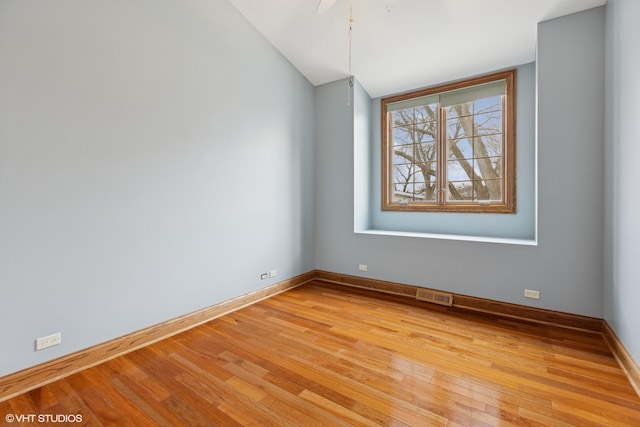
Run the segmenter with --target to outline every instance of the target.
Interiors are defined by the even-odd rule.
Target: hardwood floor
[[[0,425],[61,425],[60,416],[80,415],[83,422],[66,425],[111,426],[175,425],[200,426],[266,425],[283,426],[327,425],[332,426],[446,426],[640,426],[640,401],[600,335],[465,314],[392,296],[312,282],[260,302],[160,342],[4,402],[0,403]],[[33,414],[36,422],[17,422]]]

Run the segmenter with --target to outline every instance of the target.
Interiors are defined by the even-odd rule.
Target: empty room
[[[640,426],[640,203],[637,199],[640,122],[640,1],[629,0],[0,0],[0,425],[175,426],[305,425],[352,426]]]

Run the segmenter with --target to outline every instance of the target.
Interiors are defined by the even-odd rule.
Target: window
[[[381,100],[382,146],[382,209],[389,211],[460,212],[515,213],[515,70],[512,70],[387,98]]]

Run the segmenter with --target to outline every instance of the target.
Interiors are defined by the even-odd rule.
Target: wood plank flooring
[[[255,304],[178,335],[15,398],[0,404],[0,425],[63,425],[55,416],[81,415],[82,422],[65,425],[109,426],[315,426],[640,426],[640,400],[622,373],[600,335],[465,314],[396,297],[312,282]],[[17,422],[19,416],[50,414],[50,418],[35,418],[35,422]],[[9,424],[7,414],[17,417]]]

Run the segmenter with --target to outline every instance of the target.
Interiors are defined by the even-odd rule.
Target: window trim
[[[437,86],[381,99],[381,143],[382,147],[381,194],[381,207],[383,211],[415,212],[452,212],[475,213],[516,213],[516,207],[516,69],[513,69]],[[494,82],[504,79],[506,94],[503,104],[503,157],[504,161],[503,186],[503,200],[501,204],[493,202],[489,205],[482,205],[478,203],[464,203],[446,202],[441,196],[436,203],[411,203],[405,204],[392,201],[393,194],[392,169],[390,163],[392,158],[391,131],[387,109],[388,104],[474,86]],[[445,175],[447,170],[441,164],[446,142],[445,126],[440,125],[438,132],[438,174],[441,180]],[[439,121],[441,121],[442,108],[438,109]]]

